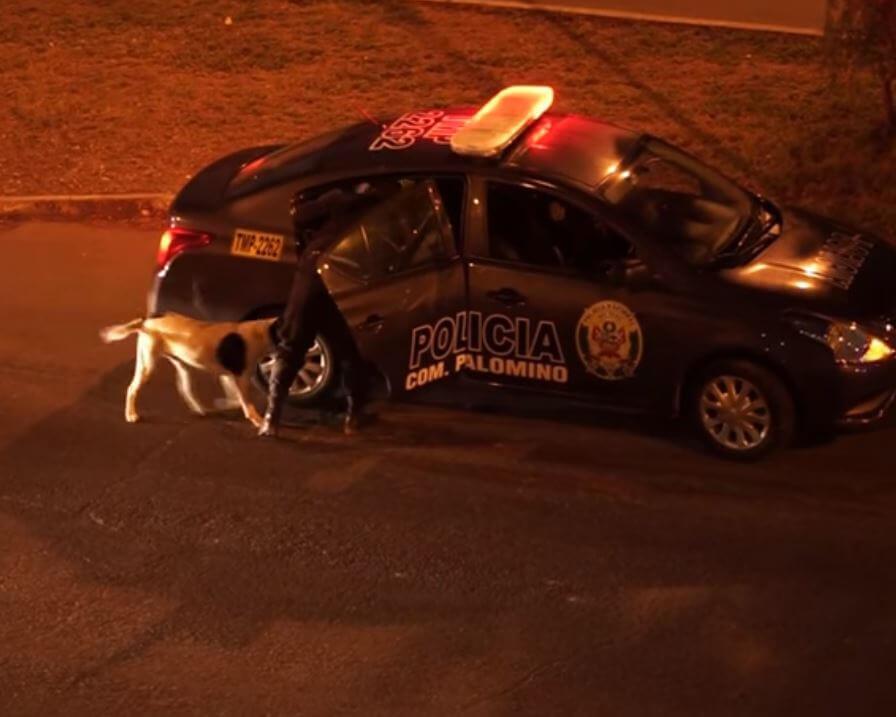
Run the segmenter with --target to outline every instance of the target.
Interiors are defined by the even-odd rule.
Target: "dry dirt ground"
[[[122,0],[4,0],[0,24],[0,193],[174,191],[196,169],[223,152],[240,146],[299,138],[358,118],[362,109],[379,117],[421,106],[478,103],[502,85],[519,82],[551,83],[559,90],[559,109],[591,114],[668,137],[766,193],[889,232],[896,224],[895,150],[873,137],[882,115],[876,89],[869,77],[858,76],[850,86],[832,85],[819,39],[506,10],[445,6],[401,0],[356,1]]]

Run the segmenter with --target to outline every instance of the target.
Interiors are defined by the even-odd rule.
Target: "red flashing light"
[[[533,133],[527,144],[528,147],[532,149],[549,149],[548,145],[541,142],[551,130],[552,124],[549,120],[545,120],[543,124]]]
[[[212,236],[206,233],[177,227],[173,227],[163,233],[158,246],[156,263],[158,271],[167,266],[174,257],[187,250],[203,247],[211,243]]]

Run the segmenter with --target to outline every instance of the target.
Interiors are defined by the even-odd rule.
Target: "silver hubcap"
[[[318,338],[306,354],[306,359],[290,389],[289,396],[295,398],[310,398],[324,389],[329,383],[332,371],[332,357],[329,348],[323,340]],[[269,381],[274,356],[270,355],[264,358],[258,365],[265,382]]]
[[[714,378],[705,385],[701,393],[699,407],[702,424],[711,437],[721,445],[729,449],[743,451],[755,448],[765,440],[771,427],[772,416],[767,401],[758,388],[748,381],[740,377],[724,375]]]

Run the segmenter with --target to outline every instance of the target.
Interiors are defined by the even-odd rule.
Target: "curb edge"
[[[0,224],[7,225],[35,221],[106,222],[138,221],[156,224],[167,217],[169,204],[174,195],[166,194],[120,194],[116,195],[45,195],[23,196],[0,196]]]

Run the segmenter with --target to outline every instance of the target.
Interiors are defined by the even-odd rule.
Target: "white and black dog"
[[[100,330],[100,338],[107,343],[122,340],[133,334],[138,334],[135,373],[126,393],[125,418],[129,423],[140,420],[136,405],[139,390],[146,384],[160,358],[168,359],[176,369],[178,391],[192,412],[203,415],[209,412],[197,398],[193,388],[190,369],[199,369],[218,376],[232,406],[238,403],[247,419],[257,428],[262,424],[262,418],[250,400],[251,379],[258,362],[273,350],[274,338],[273,319],[238,322],[202,322],[178,314],[168,313],[155,318],[137,319],[124,324],[110,326]]]

